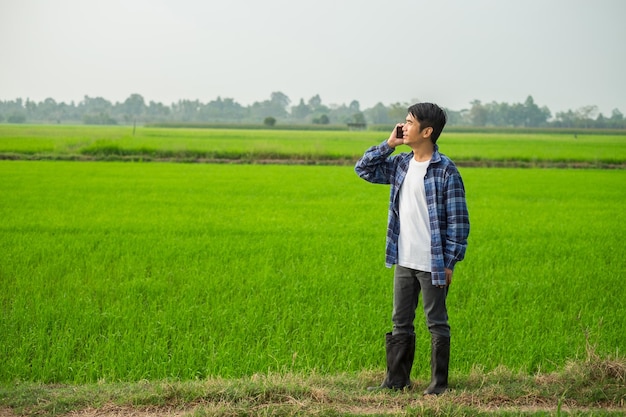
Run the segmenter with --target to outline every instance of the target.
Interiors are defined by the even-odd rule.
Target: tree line
[[[77,123],[107,125],[143,123],[202,123],[265,124],[271,126],[276,123],[291,124],[347,125],[359,128],[368,125],[388,125],[404,120],[409,103],[394,103],[387,106],[380,102],[368,109],[361,109],[359,101],[353,100],[347,105],[325,105],[318,94],[305,101],[302,97],[296,105],[283,92],[272,92],[269,99],[244,106],[230,98],[220,98],[204,103],[198,100],[180,100],[170,105],[152,101],[147,102],[140,94],[132,94],[122,102],[112,102],[104,98],[86,96],[78,103],[57,102],[51,97],[40,102],[18,99],[0,102],[0,123]],[[460,110],[446,109],[451,126],[503,127],[533,127],[626,129],[626,118],[617,108],[608,117],[598,112],[597,106],[589,106],[557,113],[553,116],[548,107],[537,105],[531,95],[522,103],[483,103],[477,99],[471,102],[469,108]]]

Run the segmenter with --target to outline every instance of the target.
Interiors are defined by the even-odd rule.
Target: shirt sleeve
[[[395,149],[391,147],[385,141],[379,145],[369,148],[357,162],[355,166],[355,171],[359,177],[364,179],[369,182],[380,184],[390,184],[394,169],[394,158],[390,156]]]
[[[466,202],[464,185],[459,173],[456,172],[448,177],[445,200],[446,208],[446,222],[447,226],[445,240],[444,262],[446,268],[453,269],[456,263],[464,259],[470,227],[469,220],[469,216]]]

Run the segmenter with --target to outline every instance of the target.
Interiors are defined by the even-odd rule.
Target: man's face
[[[433,132],[433,128],[431,127],[422,128],[419,121],[410,113],[406,116],[402,130],[404,133],[404,144],[409,146],[415,150],[415,146],[418,146],[424,144],[424,142],[430,142],[430,136]]]
[[[409,113],[406,118],[403,128],[404,136],[404,144],[409,145],[418,143],[424,140],[424,135],[427,129],[420,132],[420,123],[413,115]]]

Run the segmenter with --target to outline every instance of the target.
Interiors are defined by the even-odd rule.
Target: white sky
[[[626,113],[626,0],[373,0],[123,0],[0,0],[0,100],[27,99],[38,101],[51,97],[58,101],[81,101],[84,96],[102,97],[113,102],[125,100],[132,93],[141,94],[147,102],[156,101],[168,105],[181,99],[197,99],[205,103],[221,96],[245,105],[268,99],[274,90],[286,94],[294,105],[319,93],[324,105],[348,103],[357,99],[365,110],[380,101],[386,105],[397,102],[433,101],[453,110],[467,109],[472,100],[518,103],[531,94],[538,105],[549,107],[552,113],[594,104],[608,117],[615,107]]]

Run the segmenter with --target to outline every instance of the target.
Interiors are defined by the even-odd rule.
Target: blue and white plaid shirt
[[[454,269],[455,264],[463,259],[465,255],[470,226],[463,181],[454,163],[446,156],[438,152],[438,147],[436,144],[424,181],[431,231],[431,275],[433,285],[446,285],[445,268]],[[399,190],[406,175],[413,152],[390,155],[395,151],[386,142],[368,149],[355,166],[356,173],[368,182],[380,184],[391,184],[386,245],[386,262],[387,268],[398,263],[398,239],[400,227],[399,218]]]

